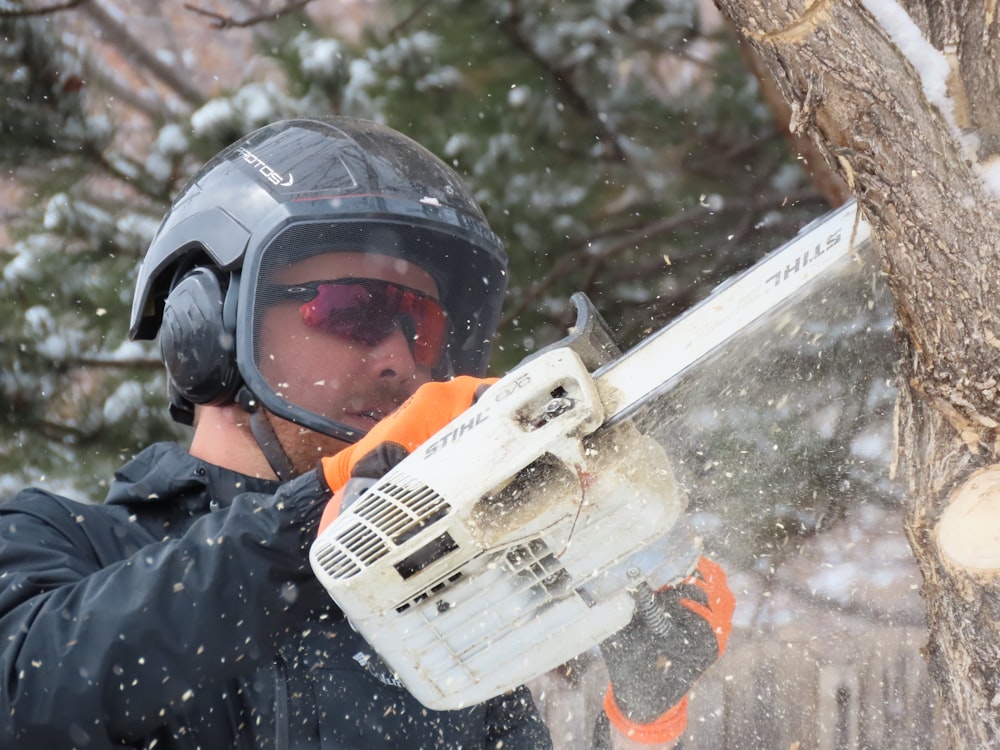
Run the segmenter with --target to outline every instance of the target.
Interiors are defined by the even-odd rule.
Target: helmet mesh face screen
[[[403,380],[411,367],[422,380],[437,376],[444,366],[449,335],[449,319],[438,299],[440,284],[419,261],[421,238],[406,226],[320,223],[293,226],[281,234],[261,255],[254,291],[251,317],[253,366],[269,390],[285,403],[328,421],[342,422],[347,414],[362,412],[378,415],[410,393],[392,390],[413,385],[391,386],[393,378],[384,378],[384,392],[359,381],[359,372],[371,381],[371,372],[356,367],[378,345],[398,331],[409,350],[409,357],[400,357],[386,366],[397,367],[397,380]]]
[[[378,390],[394,379],[382,376],[374,363],[387,348],[399,353],[397,360],[417,369],[408,385],[432,379],[441,380],[457,374],[484,375],[506,283],[506,269],[489,247],[479,245],[474,233],[463,233],[461,226],[379,216],[338,220],[320,219],[289,224],[274,237],[248,249],[243,268],[238,328],[240,373],[269,411],[307,428],[336,436],[358,429],[351,422],[358,413],[380,418],[402,400],[399,393]],[[367,369],[358,364],[366,360],[374,364]],[[360,432],[371,428],[370,418]]]

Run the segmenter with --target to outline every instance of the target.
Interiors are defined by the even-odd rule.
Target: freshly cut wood
[[[954,490],[937,526],[938,542],[947,559],[959,566],[976,571],[1000,571],[1000,465],[991,465],[972,474]]]

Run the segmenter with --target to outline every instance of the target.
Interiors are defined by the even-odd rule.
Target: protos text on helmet
[[[263,177],[276,186],[288,187],[292,185],[294,181],[292,173],[289,173],[286,177],[276,171],[266,163],[259,157],[245,148],[240,147],[237,151],[247,163],[256,168]]]

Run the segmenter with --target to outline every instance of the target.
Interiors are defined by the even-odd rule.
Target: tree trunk
[[[930,671],[940,691],[954,747],[1000,747],[1000,590],[995,583],[1000,567],[1000,476],[1000,407],[1000,289],[998,225],[1000,180],[1000,21],[997,0],[907,0],[907,10],[892,0],[715,0],[763,62],[792,111],[790,129],[810,137],[831,166],[844,177],[872,225],[893,294],[901,352],[897,460],[907,491],[907,534],[921,570],[930,641],[927,650]],[[992,160],[993,188],[988,179]]]

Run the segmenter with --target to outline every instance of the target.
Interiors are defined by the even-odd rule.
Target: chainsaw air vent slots
[[[372,565],[421,531],[447,515],[449,507],[442,497],[417,480],[399,473],[393,473],[394,481],[381,483],[364,494],[350,509],[352,523],[341,526],[334,538],[326,540],[327,544],[317,555],[317,562],[332,579],[346,579],[354,576]],[[406,578],[447,552],[456,548],[454,542],[448,537],[430,541],[428,548],[419,550],[395,565],[402,577]]]
[[[554,599],[565,596],[571,588],[572,580],[559,561],[550,551],[542,539],[534,539],[526,545],[518,545],[507,552],[506,559],[512,572],[526,579],[529,584],[537,587],[537,593]]]

